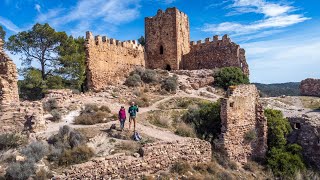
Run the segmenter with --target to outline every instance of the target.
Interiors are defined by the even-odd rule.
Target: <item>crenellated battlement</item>
[[[175,14],[176,15],[180,15],[181,17],[188,18],[187,14],[186,14],[175,7],[171,7],[173,8],[168,8],[164,11],[160,9],[157,12],[156,16],[151,17],[147,17],[144,19],[149,20],[160,18],[164,16],[165,15],[171,15]]]
[[[232,44],[236,44],[231,41],[231,40],[227,34],[225,34],[220,40],[218,35],[213,36],[212,40],[209,36],[207,39],[206,37],[204,41],[200,40],[196,41],[191,41],[190,43],[191,47],[194,46],[208,45],[209,44],[216,46],[224,46],[234,43]]]
[[[88,32],[90,31],[86,32],[86,36],[87,44],[93,44],[97,46],[105,45],[110,46],[115,46],[127,48],[140,51],[144,51],[144,47],[142,45],[138,44],[138,41],[136,40],[132,40],[122,41],[111,38],[110,39],[106,36],[102,36],[98,35],[97,36],[93,36],[92,32]]]
[[[138,44],[136,40],[123,41],[123,42],[112,38],[108,38],[105,36],[93,36],[92,32],[87,32],[86,35],[86,45],[85,43],[86,51],[87,85],[88,88],[92,90],[99,90],[104,88],[109,84],[116,84],[121,83],[126,76],[133,70],[137,67],[145,67],[144,51],[144,47]]]

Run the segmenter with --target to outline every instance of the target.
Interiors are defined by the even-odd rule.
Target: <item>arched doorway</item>
[[[166,70],[169,71],[171,71],[171,67],[168,63],[166,66]]]

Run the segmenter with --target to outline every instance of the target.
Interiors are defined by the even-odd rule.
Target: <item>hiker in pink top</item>
[[[121,132],[123,130],[126,119],[126,112],[124,107],[122,105],[121,108],[119,111],[119,117]]]

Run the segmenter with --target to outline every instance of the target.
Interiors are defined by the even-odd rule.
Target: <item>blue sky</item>
[[[121,40],[137,39],[144,34],[144,17],[155,15],[158,9],[164,9],[174,6],[189,15],[190,22],[191,40],[200,40],[217,35],[229,34],[233,41],[237,43],[246,50],[246,54],[250,69],[250,76],[251,82],[269,83],[296,82],[309,77],[320,78],[320,0],[282,0],[278,1],[266,0],[143,0],[43,0],[0,0],[0,25],[4,27],[7,33],[6,37],[31,28],[36,22],[43,23],[48,23],[58,31],[63,31],[75,36],[84,36],[86,31],[92,31],[94,35],[104,35]],[[19,66],[19,57],[10,55]]]

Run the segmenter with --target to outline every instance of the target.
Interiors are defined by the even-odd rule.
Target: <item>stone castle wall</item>
[[[246,75],[249,75],[249,70],[248,65],[245,58],[245,53],[244,49],[240,48],[240,46],[232,42],[230,38],[225,34],[222,39],[223,40],[219,40],[218,36],[214,36],[212,41],[208,38],[206,38],[204,43],[201,42],[201,40],[197,42],[191,42],[191,48],[190,53],[183,56],[183,69],[191,70],[200,69],[210,69],[226,67],[234,66],[235,67],[240,67]]]
[[[320,97],[320,79],[315,79],[310,78],[306,79],[302,81],[301,80],[300,89],[300,94],[302,95],[311,96],[315,96]]]
[[[250,158],[264,158],[267,148],[267,122],[265,116],[264,118],[263,109],[259,101],[259,97],[257,89],[254,85],[240,85],[238,86],[230,87],[227,98],[222,99],[221,104],[221,121],[222,125],[221,132],[217,145],[226,151],[228,157],[232,160],[243,164],[247,162]],[[248,138],[249,134],[252,139]]]
[[[302,146],[303,150],[302,152],[304,157],[304,158],[308,164],[315,167],[320,170],[320,121],[319,117],[313,117],[297,116],[295,117],[289,117],[288,119],[291,125],[293,130],[291,134],[289,135],[288,140],[291,143],[296,143]]]
[[[105,37],[98,36],[94,37],[91,32],[87,32],[86,37],[86,49],[87,87],[91,90],[98,90],[103,88],[109,84],[116,84],[120,82],[133,70],[137,67],[145,67],[144,52],[144,48],[135,41],[131,41],[123,42],[113,39],[108,39]]]
[[[131,156],[125,156],[124,153],[119,155],[114,155],[98,159],[100,160],[94,160],[83,164],[71,166],[71,169],[66,171],[65,173],[67,177],[62,177],[62,179],[110,179],[139,179],[143,175],[153,174],[159,171],[164,171],[169,169],[174,164],[180,160],[188,162],[191,164],[210,162],[212,155],[210,143],[199,139],[189,139],[185,140],[172,142],[160,142],[147,144],[142,147],[143,157],[136,158]]]
[[[1,39],[0,40],[0,106],[4,104],[9,104],[15,102],[19,102],[18,85],[17,86],[18,79],[18,75],[17,71],[16,66],[12,60],[6,55],[3,49],[3,43]]]
[[[176,8],[169,8],[164,12],[158,9],[157,15],[153,17],[149,17],[145,18],[145,26],[146,48],[146,67],[152,69],[172,69],[176,70],[181,69],[180,64],[182,59],[182,55],[187,54],[190,50],[190,44],[189,46],[190,38],[189,23],[188,16]]]

